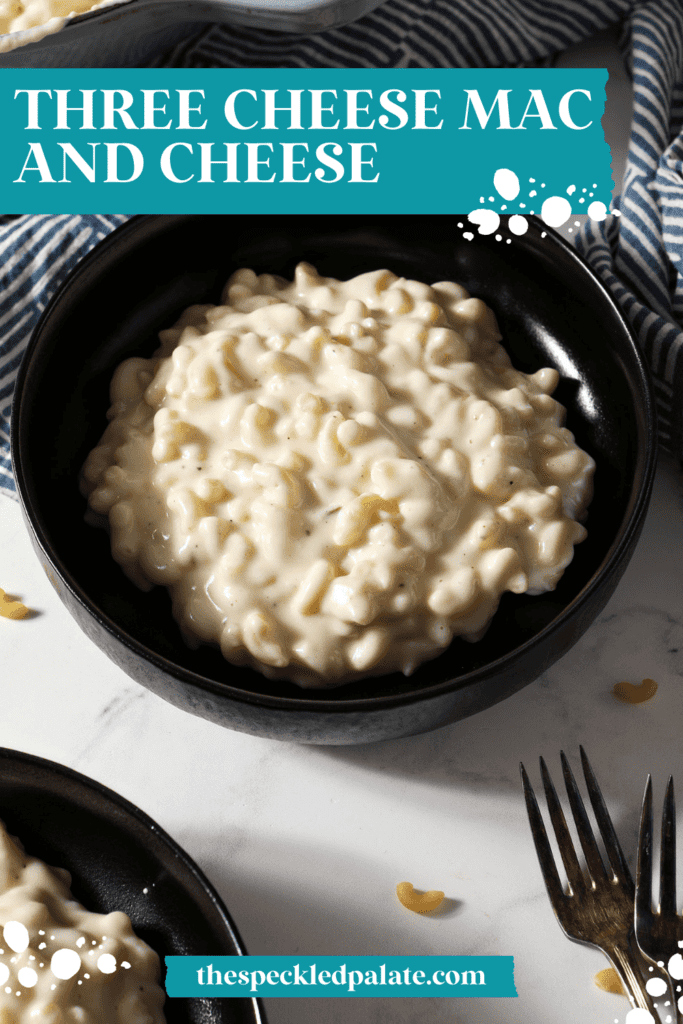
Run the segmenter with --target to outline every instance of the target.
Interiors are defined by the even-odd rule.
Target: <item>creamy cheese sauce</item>
[[[44,26],[53,32],[61,29],[69,17],[92,9],[98,5],[98,0],[25,0],[0,0],[0,34],[14,33]]]
[[[312,266],[300,264],[293,283],[244,269],[231,276],[219,304],[187,309],[175,327],[160,333],[161,347],[151,359],[130,358],[117,369],[111,387],[110,424],[82,470],[82,487],[94,512],[108,517],[113,557],[139,587],[168,586],[176,618],[188,642],[217,641],[226,659],[310,686],[334,685],[365,675],[398,670],[410,675],[420,663],[439,654],[456,635],[473,641],[482,637],[504,591],[539,593],[553,589],[586,531],[578,522],[591,498],[594,463],[563,426],[564,410],[551,396],[559,377],[553,368],[526,375],[511,367],[492,311],[454,282],[425,285],[380,269],[343,282],[319,276]]]
[[[67,871],[50,867],[25,853],[0,822],[0,1024],[164,1024],[164,994],[158,983],[159,963],[157,955],[133,933],[129,917],[118,911],[106,915],[88,912],[70,895],[71,878]]]

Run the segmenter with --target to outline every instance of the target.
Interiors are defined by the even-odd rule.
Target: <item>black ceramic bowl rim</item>
[[[197,865],[169,834],[141,809],[114,791],[95,780],[63,765],[38,756],[0,746],[0,775],[7,763],[16,766],[25,766],[35,769],[46,775],[57,776],[67,783],[68,788],[94,796],[97,807],[107,810],[113,805],[123,813],[124,818],[131,818],[141,825],[144,832],[149,832],[157,839],[194,879],[211,903],[219,918],[229,944],[233,951],[232,955],[246,956],[247,952],[235,925],[220,896],[212,884]],[[248,997],[254,1024],[259,1024],[264,1020],[258,1000]],[[29,850],[30,855],[37,855],[35,850]],[[0,818],[3,809],[0,805]]]
[[[644,443],[644,460],[641,484],[629,516],[625,521],[603,560],[588,582],[556,617],[531,638],[499,658],[453,679],[397,694],[362,698],[317,700],[308,696],[310,691],[303,689],[301,697],[283,697],[257,693],[214,680],[185,669],[132,638],[101,610],[79,586],[51,547],[38,512],[32,506],[22,458],[18,427],[27,369],[53,307],[72,284],[106,248],[117,245],[118,239],[148,216],[134,216],[102,240],[79,262],[53,296],[39,319],[26,351],[17,377],[12,414],[11,441],[12,458],[18,494],[28,522],[41,549],[59,571],[62,579],[72,595],[92,617],[129,650],[181,681],[218,696],[238,702],[276,709],[328,714],[378,711],[425,701],[443,694],[466,688],[519,661],[522,656],[561,628],[591,596],[596,588],[618,568],[623,553],[637,536],[648,505],[656,466],[656,417],[653,390],[649,373],[632,328],[611,293],[593,269],[569,243],[535,217],[527,218],[584,271],[588,272],[630,340],[639,375],[638,388],[647,427]]]
[[[170,835],[163,830],[156,822],[138,807],[114,791],[95,780],[63,765],[38,756],[4,747],[0,747],[0,770],[4,761],[23,763],[60,776],[75,787],[92,791],[106,803],[113,803],[143,825],[145,829],[151,831],[167,845],[173,854],[196,879],[207,894],[220,915],[233,945],[240,955],[247,955],[243,945],[224,903],[212,884],[200,869]]]

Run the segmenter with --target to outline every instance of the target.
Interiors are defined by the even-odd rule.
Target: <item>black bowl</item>
[[[127,913],[138,936],[148,943],[160,956],[163,979],[165,955],[238,956],[246,954],[233,922],[215,890],[194,863],[160,827],[129,802],[98,783],[59,764],[0,747],[0,816],[10,834],[18,837],[29,854],[72,873],[72,894],[89,910],[105,914],[117,910]],[[265,1024],[264,1012],[256,999],[167,999],[164,1010],[168,1024]]]
[[[524,236],[464,238],[456,217],[313,216],[309,217],[166,216],[135,218],[111,235],[81,262],[52,301],[36,329],[17,383],[12,425],[13,457],[19,493],[35,549],[68,609],[85,631],[127,674],[177,706],[231,728],[269,737],[321,744],[353,744],[417,733],[466,717],[511,695],[544,671],[575,643],[608,601],[632,554],[649,500],[656,454],[653,402],[647,373],[631,332],[614,300],[574,250],[559,237],[534,220]],[[107,533],[83,525],[85,505],[76,485],[80,466],[103,432],[112,369],[125,357],[150,354],[157,346],[156,334],[191,303],[217,301],[227,276],[241,265],[288,276],[301,258],[313,263],[321,273],[342,278],[381,266],[423,281],[455,279],[494,308],[515,367],[527,371],[554,365],[563,377],[555,395],[568,409],[567,421],[577,440],[596,460],[595,496],[589,510],[588,533],[555,592],[533,597],[506,594],[484,639],[475,645],[457,639],[438,659],[424,664],[409,679],[395,673],[327,691],[303,691],[293,684],[267,681],[259,672],[226,664],[216,647],[187,648],[174,622],[166,590],[139,591],[112,561]]]

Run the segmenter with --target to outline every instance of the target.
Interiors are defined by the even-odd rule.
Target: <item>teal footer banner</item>
[[[117,210],[128,213],[365,213],[411,214],[479,212],[478,224],[495,214],[536,214],[552,225],[558,203],[567,212],[586,213],[591,205],[608,208],[612,189],[609,151],[602,129],[607,71],[600,69],[308,69],[0,69],[0,188],[2,213],[94,213]]]
[[[331,997],[512,997],[516,995],[513,956],[349,956],[261,956],[229,957],[167,956],[166,991],[170,997],[302,997],[320,998]]]

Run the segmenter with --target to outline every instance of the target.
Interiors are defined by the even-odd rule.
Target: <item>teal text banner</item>
[[[235,69],[0,69],[0,104],[3,144],[0,154],[0,209],[5,213],[92,213],[115,210],[130,213],[364,213],[469,213],[483,208],[509,214],[542,214],[543,204],[560,199],[575,213],[587,212],[590,203],[609,205],[612,187],[609,150],[601,128],[607,72],[600,69],[347,70]]]
[[[395,956],[383,958],[375,956],[303,956],[259,956],[229,957],[167,956],[166,992],[172,997],[214,997],[241,998],[254,996],[310,998],[341,997],[516,997],[513,956]]]

